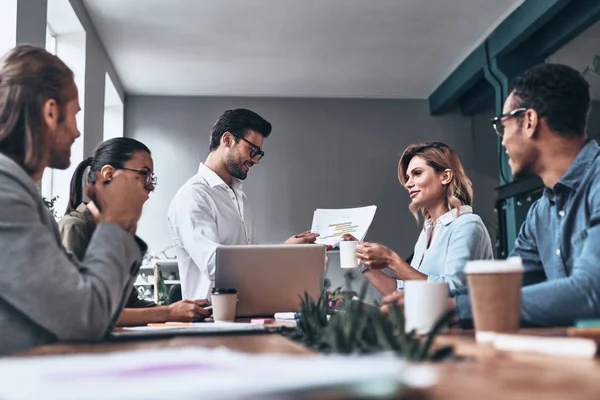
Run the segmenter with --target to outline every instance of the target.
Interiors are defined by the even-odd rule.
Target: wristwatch
[[[359,272],[364,274],[365,272],[369,270],[369,267],[366,266],[361,264],[359,268]]]

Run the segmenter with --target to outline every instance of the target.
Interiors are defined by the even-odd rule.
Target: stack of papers
[[[311,232],[320,234],[315,243],[334,246],[335,248],[341,240],[344,234],[351,234],[359,240],[363,240],[373,220],[377,207],[373,205],[365,207],[344,209],[318,209],[314,212],[311,230]]]
[[[255,355],[236,352],[225,349],[208,349],[190,347],[186,348],[138,351],[104,354],[61,356],[49,356],[26,358],[7,358],[0,360],[0,374],[2,381],[0,388],[0,398],[4,400],[38,398],[51,399],[134,399],[199,398],[203,399],[252,397],[257,398],[280,397],[284,394],[290,394],[307,396],[325,389],[339,394],[366,397],[387,396],[397,392],[404,385],[419,388],[428,388],[438,379],[431,367],[410,365],[391,355],[363,356],[309,356]]]

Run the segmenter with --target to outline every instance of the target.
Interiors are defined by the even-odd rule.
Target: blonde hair
[[[472,206],[473,198],[473,193],[472,184],[465,172],[458,156],[454,150],[446,144],[439,142],[423,142],[425,143],[414,144],[407,147],[402,154],[398,167],[398,177],[401,184],[405,186],[407,179],[407,171],[410,161],[417,156],[423,159],[437,173],[441,173],[447,169],[452,170],[452,179],[446,187],[445,205],[451,210],[456,209],[459,216],[460,214],[460,206],[465,205]],[[408,207],[418,221],[420,214],[426,221],[429,217],[429,212],[425,209],[411,205]]]

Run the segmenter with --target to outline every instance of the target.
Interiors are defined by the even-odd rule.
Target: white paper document
[[[111,333],[112,338],[140,337],[147,336],[158,336],[162,335],[166,336],[179,335],[200,335],[204,334],[209,335],[224,333],[262,332],[266,330],[266,326],[248,323],[228,322],[213,323],[207,322],[201,322],[199,323],[191,323],[187,325],[175,324],[171,325],[167,324],[162,326],[149,326],[127,327],[115,332]]]
[[[337,246],[344,234],[351,234],[359,240],[363,240],[373,220],[377,207],[373,205],[364,207],[343,209],[318,209],[314,212],[311,230],[311,232],[320,234],[315,243],[334,246],[333,247]]]
[[[46,400],[63,399],[100,399],[104,400],[123,399],[171,399],[278,398],[302,395],[306,398],[325,390],[330,394],[332,389],[342,398],[353,396],[360,398],[369,398],[396,393],[403,387],[427,388],[436,383],[437,374],[431,367],[411,365],[394,356],[388,355],[358,356],[262,355],[239,353],[222,348],[208,349],[197,347],[133,351],[104,354],[48,356],[24,358],[5,358],[0,360],[0,399],[7,400],[42,398]]]

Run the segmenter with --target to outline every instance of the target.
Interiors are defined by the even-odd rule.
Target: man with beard
[[[568,66],[552,64],[542,64],[525,72],[513,81],[512,90],[504,105],[503,114],[493,119],[494,126],[510,159],[509,164],[515,178],[533,174],[540,176],[545,187],[542,197],[533,204],[521,229],[511,256],[522,258],[524,269],[521,314],[521,325],[526,326],[569,326],[579,319],[600,317],[600,149],[596,141],[587,139],[586,128],[590,104],[589,85],[580,73]],[[452,301],[459,321],[464,328],[472,326],[472,313],[469,295],[461,292]],[[402,294],[393,294],[386,301],[403,301]]]
[[[99,223],[81,263],[63,248],[55,219],[46,208],[36,186],[46,168],[66,169],[70,166],[71,146],[80,135],[76,122],[76,115],[79,111],[78,90],[73,78],[73,73],[60,59],[41,48],[30,46],[19,46],[8,53],[0,63],[0,188],[0,253],[3,257],[0,276],[0,355],[25,350],[32,347],[59,341],[101,340],[112,327],[131,289],[146,246],[135,238],[136,225],[148,195],[144,188],[144,180],[137,175],[117,171],[110,180],[98,180],[88,186],[88,192],[100,209]]]
[[[246,196],[242,190],[241,181],[245,180],[250,169],[257,164],[264,155],[262,150],[263,140],[269,136],[272,128],[270,123],[254,112],[246,109],[227,110],[216,122],[211,132],[209,154],[205,162],[200,164],[197,174],[188,180],[175,195],[169,207],[168,216],[170,231],[174,243],[180,274],[183,299],[208,298],[215,279],[215,250],[220,245],[244,245],[257,244],[254,223]],[[285,244],[313,243],[318,235],[307,232],[288,238]]]

